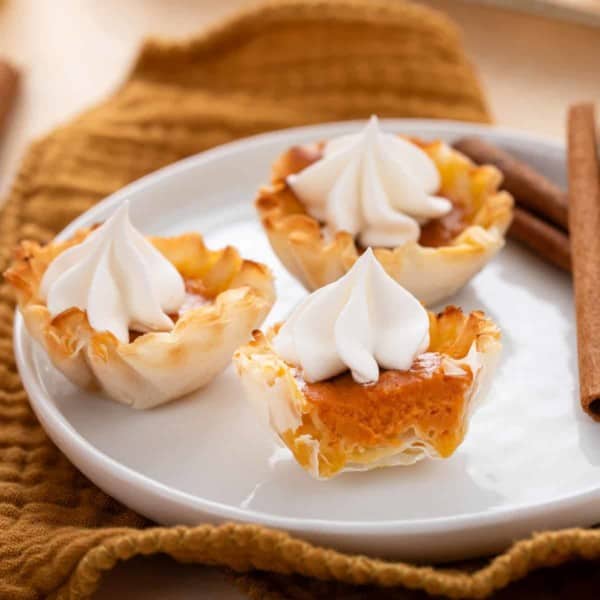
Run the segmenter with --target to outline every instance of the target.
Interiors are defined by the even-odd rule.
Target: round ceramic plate
[[[284,529],[317,543],[351,551],[426,561],[460,558],[498,550],[535,530],[591,524],[600,519],[600,426],[581,413],[578,403],[575,332],[570,278],[511,242],[465,289],[447,302],[489,313],[503,330],[503,358],[490,393],[474,417],[465,442],[449,460],[423,461],[413,466],[343,474],[327,482],[311,479],[256,421],[231,368],[194,395],[148,412],[139,412],[76,388],[54,369],[26,333],[21,318],[15,320],[15,349],[19,368],[34,409],[51,438],[80,470],[110,495],[161,524],[192,524],[230,520],[258,523]],[[70,236],[77,228],[105,219],[123,199],[130,199],[133,222],[147,234],[173,234],[194,230],[202,233],[211,247],[234,244],[244,256],[269,264],[276,276],[278,300],[267,323],[282,319],[306,293],[279,264],[262,232],[252,204],[258,186],[268,180],[271,160],[290,145],[330,137],[358,129],[359,123],[340,123],[286,130],[236,142],[190,158],[155,173],[121,190],[72,223],[60,236]],[[564,150],[556,143],[511,131],[441,121],[385,120],[385,129],[448,141],[465,134],[479,134],[520,155],[558,183],[564,184]]]

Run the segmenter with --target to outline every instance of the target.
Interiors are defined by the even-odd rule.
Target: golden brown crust
[[[478,352],[484,352],[500,340],[500,329],[481,311],[476,311],[466,314],[457,306],[447,306],[442,312],[436,315],[428,311],[430,322],[429,334],[430,338],[428,352],[437,352],[455,359],[460,359],[466,357],[473,344]]]
[[[420,145],[435,163],[441,176],[440,195],[447,197],[464,209],[467,227],[446,246],[426,247],[414,242],[392,249],[375,248],[374,252],[386,270],[392,277],[426,304],[430,305],[454,293],[485,265],[504,244],[504,236],[512,218],[513,198],[506,192],[498,190],[502,176],[495,167],[487,165],[477,166],[468,158],[441,141],[427,143],[417,140],[411,140]],[[315,159],[315,147],[290,149],[274,162],[272,184],[260,188],[256,202],[256,207],[273,249],[286,267],[308,290],[314,290],[334,281],[349,270],[362,251],[348,232],[336,232],[329,238],[325,237],[318,221],[306,213],[306,209],[286,183],[285,178],[301,165]]]
[[[84,312],[76,308],[70,309],[52,318],[39,294],[39,287],[46,268],[57,255],[86,238],[91,229],[81,229],[70,240],[53,242],[45,246],[29,241],[22,242],[15,252],[15,261],[4,275],[16,291],[18,304],[29,332],[45,349],[54,364],[69,378],[82,387],[101,387],[113,398],[137,408],[148,408],[188,393],[207,383],[227,365],[235,348],[248,339],[251,331],[262,323],[274,301],[275,295],[271,273],[265,265],[242,259],[235,248],[229,246],[215,251],[206,248],[200,234],[189,234],[168,238],[149,238],[155,246],[174,265],[186,280],[193,280],[210,301],[183,312],[170,332],[151,332],[138,335],[127,344],[121,344],[110,332],[99,332],[92,329]]]
[[[456,420],[452,429],[441,431],[437,447],[432,445],[429,426],[426,432],[418,421],[408,425],[405,431],[387,444],[360,446],[329,443],[332,438],[339,438],[339,431],[332,435],[317,414],[318,410],[308,399],[301,375],[296,368],[282,360],[272,348],[271,341],[278,330],[277,325],[266,333],[255,331],[251,342],[235,351],[234,360],[237,370],[258,413],[288,447],[301,465],[313,475],[320,478],[328,478],[343,470],[363,470],[383,466],[413,463],[426,456],[445,457],[450,455],[463,439],[474,403],[485,391],[500,351],[500,332],[493,322],[480,311],[464,314],[460,309],[450,306],[438,315],[430,313],[430,344],[427,352],[437,354],[448,378],[469,374],[470,382],[455,412]]]

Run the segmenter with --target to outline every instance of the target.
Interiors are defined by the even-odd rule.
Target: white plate
[[[426,561],[459,558],[497,550],[535,530],[591,524],[600,519],[600,426],[582,414],[578,404],[574,316],[569,278],[513,243],[452,301],[468,309],[482,308],[501,325],[504,335],[503,359],[488,399],[474,417],[466,441],[451,459],[361,473],[348,473],[326,482],[313,481],[260,427],[246,403],[232,368],[194,396],[148,412],[137,412],[93,394],[84,393],[66,381],[31,342],[19,317],[15,322],[15,348],[18,365],[35,411],[52,439],[79,469],[110,495],[161,524],[189,524],[230,520],[254,522],[287,530],[312,541],[352,551]],[[198,229],[211,245],[235,244],[245,256],[268,263],[276,272],[279,300],[268,322],[283,318],[305,292],[278,264],[256,219],[252,202],[257,187],[268,178],[271,160],[291,144],[325,138],[355,129],[356,122],[292,129],[244,140],[195,156],[151,175],[118,192],[72,223],[60,236],[68,236],[80,227],[107,218],[117,203],[129,197],[133,221],[146,233],[169,234]],[[517,152],[561,184],[564,180],[564,153],[559,144],[515,132],[448,122],[389,120],[384,127],[429,138],[479,134]]]

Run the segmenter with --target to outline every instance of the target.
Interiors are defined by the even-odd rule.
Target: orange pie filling
[[[461,198],[455,197],[446,190],[444,184],[438,194],[450,201],[453,207],[449,213],[440,218],[431,220],[421,226],[421,231],[418,243],[423,246],[432,247],[438,247],[450,245],[452,241],[464,231],[473,221],[473,207],[467,206]],[[312,145],[292,147],[280,157],[273,167],[273,183],[284,183],[287,176],[298,173],[323,157],[324,142]],[[289,185],[285,184],[283,195],[290,195],[303,210],[303,205]],[[413,138],[411,141],[426,151],[429,145]],[[441,175],[443,184],[445,175],[442,171]]]
[[[168,315],[175,324],[189,311],[211,304],[214,300],[214,296],[211,297],[203,284],[201,280],[184,278],[185,288],[186,292],[184,301],[177,313],[171,313]],[[66,323],[70,318],[77,322],[82,318],[81,312],[77,309],[70,309],[58,315],[52,319],[51,323],[57,325]],[[149,332],[135,329],[129,329],[129,344]],[[72,350],[75,351],[76,347]],[[87,323],[87,318],[85,317]]]
[[[186,293],[184,301],[176,313],[169,313],[169,316],[175,325],[187,312],[210,304],[214,301],[214,297],[209,296],[209,293],[201,280],[195,279],[188,279],[184,278],[185,288]],[[129,342],[131,342],[148,332],[133,329],[129,329]]]
[[[329,476],[340,470],[348,463],[362,463],[373,458],[379,448],[389,451],[417,438],[442,458],[450,456],[464,439],[467,408],[467,393],[473,382],[473,373],[467,365],[452,374],[445,373],[442,354],[429,352],[417,357],[409,371],[384,370],[375,384],[363,385],[355,382],[349,373],[318,383],[304,383],[306,405],[301,424],[295,431],[287,430],[282,437],[302,466],[308,469],[311,458],[308,446],[302,443],[306,435],[319,442],[319,471],[322,476]]]

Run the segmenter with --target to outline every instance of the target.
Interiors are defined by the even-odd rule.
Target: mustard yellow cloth
[[[440,14],[399,0],[285,0],[249,9],[193,41],[177,44],[147,42],[126,82],[111,98],[35,143],[27,153],[0,218],[0,269],[7,268],[14,245],[22,237],[45,241],[95,202],[136,178],[183,157],[233,139],[276,128],[349,118],[413,116],[489,121],[489,115],[477,79],[465,56],[455,27]],[[590,558],[600,556],[600,534],[578,530],[546,534],[520,544],[477,573],[451,572],[348,556],[314,547],[281,533],[250,525],[149,528],[143,518],[116,503],[84,478],[50,442],[31,411],[15,367],[11,338],[14,301],[5,282],[0,289],[0,598],[87,598],[96,588],[103,572],[134,556],[163,552],[180,561],[222,565],[241,572],[256,569],[356,584],[404,586],[455,596],[482,597],[534,568],[580,556]],[[254,598],[272,594],[263,575],[259,585],[245,578],[244,585]],[[277,579],[279,593],[286,589],[285,580]]]

